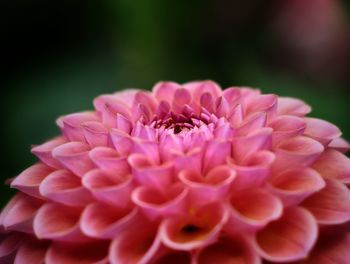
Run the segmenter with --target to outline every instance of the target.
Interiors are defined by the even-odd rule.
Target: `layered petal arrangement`
[[[350,257],[350,161],[344,153],[350,148],[337,127],[326,121],[306,116],[312,109],[301,100],[262,93],[258,90],[244,87],[230,87],[223,90],[212,81],[186,83],[182,85],[172,82],[161,82],[155,85],[152,91],[130,90],[100,96],[94,100],[94,111],[70,114],[57,119],[62,135],[32,149],[39,161],[10,181],[11,187],[19,190],[0,213],[0,263],[33,264],[82,264],[89,263],[134,264],[162,264],[181,263],[216,264],[241,263],[251,264],[268,263],[349,264]]]

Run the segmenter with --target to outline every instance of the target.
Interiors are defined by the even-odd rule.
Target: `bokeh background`
[[[350,140],[350,98],[348,90],[350,86],[350,0],[218,0],[214,1],[198,0],[189,1],[137,0],[2,0],[0,6],[1,52],[2,71],[1,84],[1,168],[0,181],[15,176],[36,160],[30,153],[30,145],[41,143],[59,133],[54,121],[60,115],[92,108],[92,99],[99,94],[112,92],[124,88],[139,88],[150,89],[157,80],[174,80],[180,82],[201,79],[214,79],[223,86],[238,85],[258,87],[265,92],[300,97],[313,106],[313,115],[333,122],[342,129],[346,138]],[[12,192],[6,185],[0,185],[0,205],[4,204]]]

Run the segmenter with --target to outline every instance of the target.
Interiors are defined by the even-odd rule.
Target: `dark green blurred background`
[[[334,122],[342,129],[346,138],[350,139],[349,97],[348,90],[350,83],[350,5],[348,0],[273,0],[166,1],[162,0],[139,1],[129,0],[50,0],[2,0],[0,6],[1,49],[3,68],[2,72],[1,101],[2,126],[1,133],[1,182],[16,175],[36,160],[30,153],[30,144],[38,144],[58,134],[54,121],[60,115],[92,108],[92,99],[99,94],[133,87],[149,89],[159,80],[171,80],[182,82],[198,79],[214,79],[224,87],[231,85],[241,85],[257,87],[264,91],[302,98],[313,106],[313,115]],[[12,192],[4,184],[1,188],[0,206],[4,204]]]

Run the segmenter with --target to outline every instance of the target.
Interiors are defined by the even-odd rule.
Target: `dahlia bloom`
[[[32,153],[39,158],[38,162],[10,181],[11,187],[19,190],[2,211],[0,217],[0,263],[48,264],[101,263],[121,264],[222,263],[334,263],[343,264],[350,263],[350,192],[347,186],[350,182],[350,160],[343,154],[350,148],[337,127],[326,121],[306,116],[312,109],[301,100],[262,93],[258,90],[242,87],[230,87],[224,90],[212,81],[184,83],[163,82],[156,84],[151,92],[138,90],[127,90],[110,95],[102,95],[94,100],[94,111],[75,113],[57,119],[62,135],[32,149]]]

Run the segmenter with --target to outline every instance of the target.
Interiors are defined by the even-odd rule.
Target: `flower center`
[[[175,134],[179,134],[185,132],[187,132],[195,127],[200,127],[201,125],[207,123],[203,120],[193,116],[192,117],[183,115],[184,114],[176,115],[172,113],[165,118],[156,120],[155,120],[151,123],[151,127],[158,129],[163,128],[169,130],[173,130],[174,135]]]

